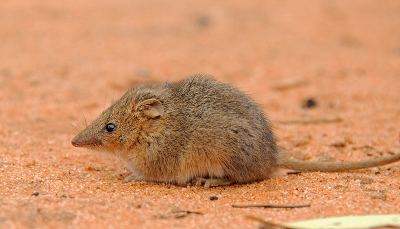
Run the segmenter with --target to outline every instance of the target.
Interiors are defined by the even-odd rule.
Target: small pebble
[[[377,167],[369,169],[376,175],[380,174],[381,173],[379,168],[375,168]]]
[[[338,148],[341,148],[346,147],[346,141],[335,141],[337,142],[332,142],[334,143],[330,144],[330,146]]]
[[[37,191],[34,192],[30,195],[34,196],[38,196],[39,194],[39,192]]]
[[[317,106],[317,103],[315,99],[313,98],[310,98],[306,99],[303,103],[302,107],[305,108],[310,109],[308,108],[313,108]]]
[[[219,199],[218,196],[211,196],[209,199],[212,201],[218,200]]]

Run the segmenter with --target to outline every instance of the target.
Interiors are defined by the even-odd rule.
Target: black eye
[[[112,123],[108,123],[105,127],[105,128],[107,132],[111,132],[115,130],[116,126],[116,125]]]

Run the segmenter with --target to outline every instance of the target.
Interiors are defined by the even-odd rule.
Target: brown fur
[[[252,99],[240,91],[228,85],[200,76],[196,76],[177,82],[143,86],[131,89],[116,102],[102,113],[95,121],[72,140],[72,145],[106,151],[121,157],[126,162],[136,179],[184,185],[193,179],[206,177],[225,179],[234,183],[245,183],[265,179],[279,166],[295,169],[288,161],[279,159],[278,151],[273,133],[268,120],[262,111]],[[106,123],[115,123],[116,130],[110,133],[105,130]],[[308,170],[324,170],[319,167]]]

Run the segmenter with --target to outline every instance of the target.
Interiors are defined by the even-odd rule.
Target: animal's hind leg
[[[192,185],[199,187],[203,186],[206,188],[222,186],[225,186],[233,184],[234,182],[225,178],[209,178],[197,177],[192,179]]]

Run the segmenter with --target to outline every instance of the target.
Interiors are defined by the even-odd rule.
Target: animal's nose
[[[77,135],[76,137],[75,137],[71,140],[71,144],[76,147],[80,147],[81,146],[81,142],[79,140]]]
[[[82,147],[97,146],[102,145],[102,142],[95,136],[87,136],[80,134],[79,134],[72,139],[71,144],[76,147]]]

